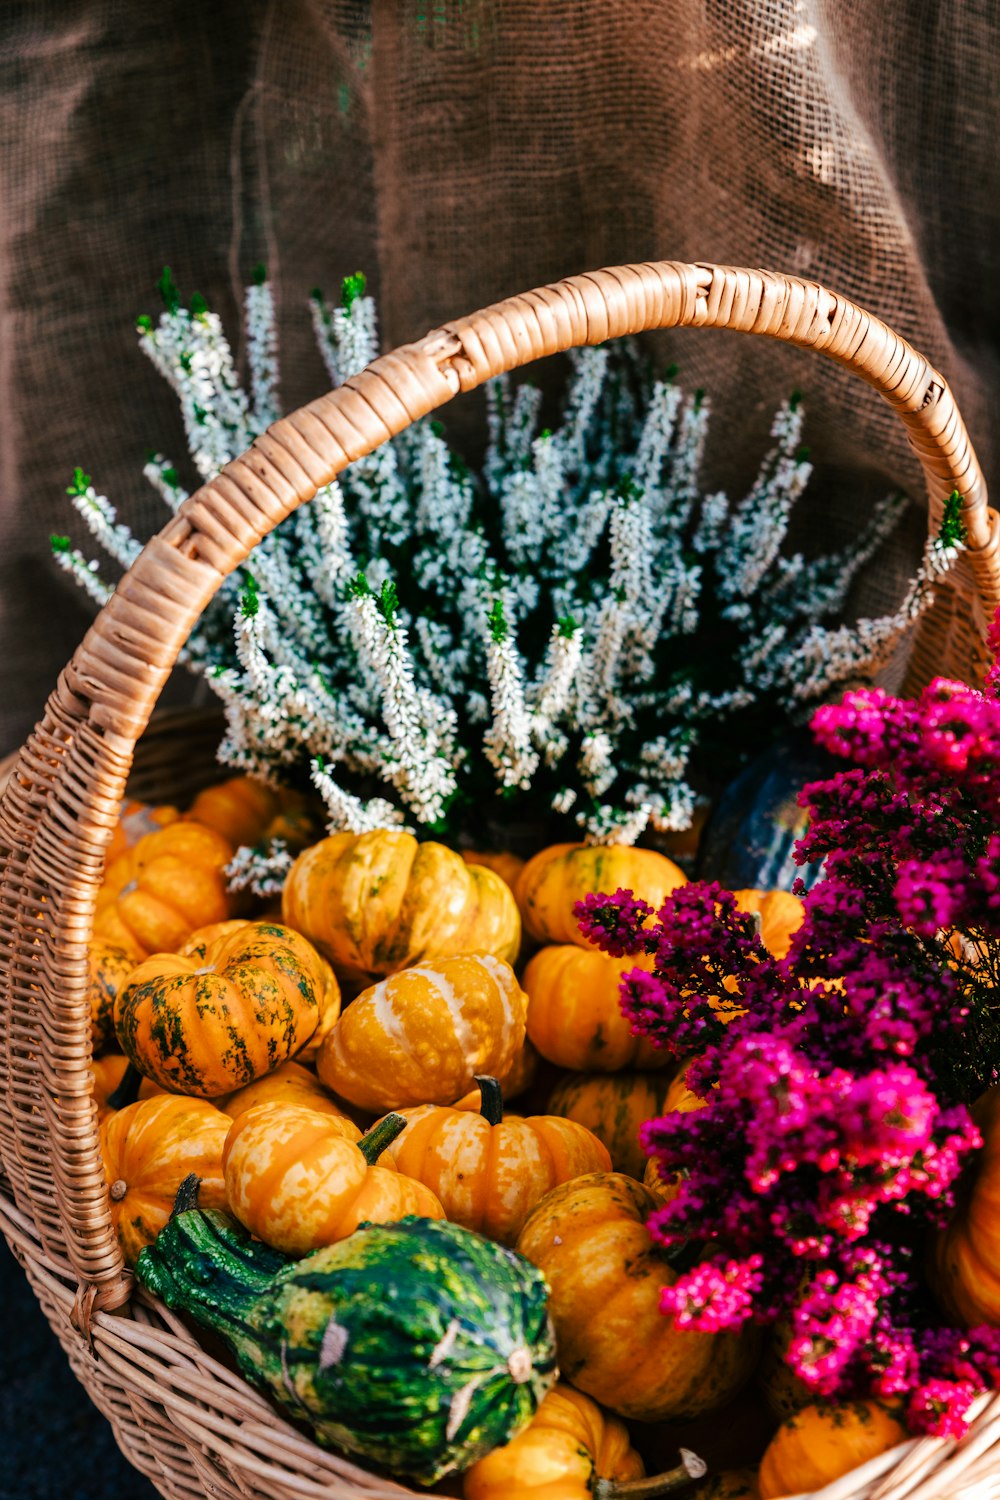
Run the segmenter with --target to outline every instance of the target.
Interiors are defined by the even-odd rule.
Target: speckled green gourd
[[[138,1279],[172,1308],[183,1310],[224,1339],[244,1373],[296,1419],[310,1423],[320,1444],[341,1448],[428,1485],[471,1464],[526,1426],[556,1376],[554,1333],[547,1312],[548,1289],[542,1275],[523,1258],[454,1224],[417,1218],[362,1229],[339,1243],[292,1262],[257,1242],[222,1214],[196,1209],[178,1213],[138,1260]]]

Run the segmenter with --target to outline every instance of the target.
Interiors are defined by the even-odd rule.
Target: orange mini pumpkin
[[[677,1278],[650,1237],[645,1221],[659,1202],[637,1182],[621,1174],[591,1174],[554,1189],[528,1217],[516,1249],[543,1272],[551,1290],[549,1309],[555,1328],[563,1377],[619,1414],[644,1421],[689,1418],[724,1405],[747,1379],[757,1358],[756,1330],[717,1334],[675,1329],[674,1320],[660,1312],[660,1292]]]
[[[300,794],[285,788],[276,789],[248,776],[236,776],[201,790],[184,816],[218,831],[235,847],[243,845],[255,846],[268,837],[281,837],[294,846],[302,847],[310,827],[304,801]]]
[[[119,815],[119,820],[105,854],[105,867],[109,867],[115,860],[140,841],[145,835],[174,822],[180,817],[179,809],[171,805],[151,805],[134,800],[124,802]]]
[[[667,1075],[644,1073],[616,1073],[612,1074],[569,1074],[556,1084],[548,1101],[549,1112],[576,1121],[597,1136],[609,1151],[614,1170],[641,1180],[648,1160],[639,1142],[639,1130],[643,1122],[663,1114],[672,1082]]]
[[[814,1404],[803,1409],[784,1422],[772,1439],[762,1459],[759,1471],[759,1491],[761,1500],[771,1500],[820,1489],[871,1459],[906,1440],[907,1432],[882,1406],[870,1401],[840,1406]]]
[[[610,1170],[611,1162],[606,1148],[588,1130],[572,1121],[552,1116],[503,1119],[502,1094],[495,1078],[477,1078],[482,1096],[482,1113],[430,1105],[401,1112],[407,1126],[393,1147],[397,1170],[429,1187],[440,1201],[449,1220],[506,1245],[513,1245],[529,1213],[553,1187],[587,1173]]]
[[[804,919],[805,909],[801,900],[789,892],[782,890],[769,891],[752,889],[741,889],[733,892],[738,908],[745,912],[759,914],[761,925],[761,940],[769,952],[776,958],[784,958],[788,952],[792,938]]]
[[[225,1143],[223,1162],[229,1208],[251,1233],[285,1254],[302,1255],[351,1235],[362,1222],[387,1223],[412,1215],[443,1219],[444,1211],[432,1191],[387,1166],[375,1165],[379,1156],[403,1129],[401,1117],[389,1115],[362,1138],[352,1122],[300,1106],[274,1103],[255,1106],[234,1120]]]
[[[94,936],[142,960],[153,952],[175,952],[196,927],[228,918],[231,909],[224,868],[233,856],[232,846],[217,832],[192,822],[180,820],[145,836],[106,870],[105,880],[97,895]]]
[[[344,1012],[322,1045],[315,1065],[322,1083],[348,1102],[373,1113],[426,1103],[448,1104],[469,1090],[476,1075],[502,1076],[511,1066],[524,1041],[526,1000],[509,965],[495,957],[468,955],[419,964],[387,978],[363,992]]]
[[[88,980],[87,991],[91,1012],[91,1033],[93,1054],[97,1056],[115,1047],[114,1008],[116,1000],[136,966],[136,959],[128,953],[109,944],[97,942],[91,944],[88,954]]]
[[[192,1173],[200,1179],[199,1202],[202,1207],[224,1209],[226,1202],[222,1170],[223,1149],[231,1121],[207,1102],[163,1094],[108,1114],[101,1126],[101,1145],[110,1198],[112,1220],[127,1263],[134,1266],[141,1248],[152,1243],[168,1221],[180,1183]]]
[[[419,843],[412,835],[396,831],[378,830],[361,834],[340,833],[321,841],[297,857],[282,891],[284,920],[304,934],[328,957],[341,977],[364,984],[429,959],[466,953],[488,953],[513,963],[520,947],[520,920],[512,891],[492,869],[466,864],[460,855],[438,842]]]
[[[462,1476],[464,1500],[510,1500],[522,1496],[553,1500],[612,1500],[622,1483],[642,1478],[645,1472],[641,1456],[632,1448],[625,1424],[600,1408],[596,1402],[562,1382],[547,1393],[530,1423],[511,1440],[471,1466]]]
[[[619,888],[629,890],[658,909],[668,894],[688,882],[680,868],[664,856],[648,849],[614,845],[556,844],[539,852],[527,863],[518,880],[516,895],[524,926],[529,935],[542,943],[569,943],[590,946],[580,932],[574,910],[575,903],[591,893],[614,894]]]
[[[346,1118],[344,1110],[339,1107],[322,1086],[312,1072],[295,1061],[286,1061],[272,1072],[241,1089],[213,1100],[216,1106],[234,1120],[256,1105],[270,1103],[302,1105],[315,1111],[338,1117]]]
[[[994,1086],[979,1098],[971,1112],[983,1138],[983,1149],[978,1153],[960,1192],[958,1205],[947,1227],[938,1233],[933,1244],[934,1288],[948,1312],[967,1328],[985,1323],[1000,1327],[1000,1236],[996,1230],[1000,1219],[1000,1086]]]
[[[462,850],[462,858],[468,865],[482,865],[498,874],[513,891],[525,864],[525,860],[509,851],[482,851]]]
[[[530,1043],[526,1040],[508,1071],[498,1078],[503,1099],[508,1102],[526,1092],[534,1083],[540,1058]],[[473,1088],[453,1104],[453,1108],[463,1110],[480,1111],[482,1107],[482,1095],[479,1087],[476,1083]]]
[[[141,1073],[173,1091],[208,1099],[229,1093],[272,1071],[299,1050],[317,1028],[320,999],[327,981],[327,967],[301,935],[273,923],[245,923],[197,947],[197,957],[159,953],[138,966],[116,1004],[116,1032],[122,1049]]]
[[[658,1070],[672,1065],[671,1056],[645,1039],[633,1035],[620,1007],[621,975],[635,968],[651,969],[652,959],[646,956],[614,958],[594,948],[583,948],[573,943],[545,946],[534,955],[524,970],[522,985],[528,997],[527,1035],[540,1054],[557,1066],[578,1071],[609,1073],[629,1068]]]

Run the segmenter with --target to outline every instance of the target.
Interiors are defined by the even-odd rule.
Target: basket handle
[[[814,283],[761,270],[663,262],[599,270],[526,293],[455,321],[377,360],[342,386],[277,423],[193,495],[145,548],[92,625],[49,699],[45,715],[22,751],[0,805],[0,940],[10,951],[0,990],[0,1024],[6,1039],[0,1052],[0,1150],[16,1193],[38,1224],[43,1243],[80,1280],[88,1309],[125,1303],[130,1284],[111,1225],[90,1089],[89,1011],[85,1002],[86,956],[97,888],[136,743],[188,633],[222,581],[281,520],[354,461],[461,392],[546,355],[651,329],[698,325],[761,334],[819,352],[842,363],[874,387],[899,415],[926,475],[932,525],[952,489],[960,491],[980,600],[990,610],[1000,601],[999,516],[988,508],[984,480],[951,392],[929,362],[870,312]]]

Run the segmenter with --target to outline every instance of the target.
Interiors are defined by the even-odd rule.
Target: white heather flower
[[[528,788],[539,763],[539,756],[532,745],[532,717],[527,707],[521,666],[503,612],[502,602],[498,600],[490,619],[491,627],[486,648],[486,664],[491,698],[492,720],[483,737],[484,755],[497,772],[502,786]]]
[[[53,555],[57,564],[74,578],[79,585],[99,607],[104,607],[114,590],[100,578],[98,560],[88,561],[78,549],[69,549],[68,539],[59,538],[59,544],[53,540]],[[66,546],[60,545],[63,541],[68,541]]]
[[[293,862],[293,857],[285,841],[274,837],[260,846],[240,846],[232,860],[225,867],[224,872],[227,877],[227,889],[232,892],[248,890],[261,897],[277,895],[281,892]]]
[[[648,497],[655,513],[659,513],[662,503],[661,488],[663,467],[674,437],[681,400],[681,391],[670,381],[657,381],[654,385],[642,427],[632,473],[636,482]],[[673,516],[666,515],[667,524],[672,524]]]
[[[645,803],[633,809],[619,809],[603,806],[592,812],[579,812],[575,820],[584,831],[590,844],[632,846],[645,830],[653,807]]]
[[[577,799],[577,792],[569,787],[563,787],[552,796],[550,805],[555,812],[563,815],[569,813]]]
[[[172,463],[160,454],[156,454],[148,460],[143,469],[143,475],[173,512],[188,498],[188,491],[182,486],[176,469]]]
[[[723,492],[717,492],[703,498],[698,526],[692,538],[692,546],[695,551],[702,554],[716,550],[720,544],[724,527],[729,517],[729,500]]]
[[[577,764],[585,789],[596,800],[613,784],[619,772],[614,760],[614,746],[610,736],[603,729],[584,736]]]
[[[89,529],[110,556],[125,569],[129,568],[142,549],[127,526],[117,523],[116,511],[106,496],[97,494],[89,480],[84,486],[82,481],[88,479],[77,472],[81,482],[72,494],[72,504],[85,521]]]
[[[258,433],[262,432],[276,421],[280,415],[278,384],[278,354],[273,293],[269,282],[262,278],[246,288],[244,309],[247,340],[247,360],[251,377],[252,423]]]
[[[582,658],[583,628],[574,622],[564,621],[553,625],[543,671],[530,693],[532,739],[539,748],[544,748],[554,725],[566,712],[574,689]]]
[[[343,831],[359,834],[380,829],[399,829],[404,826],[403,813],[383,798],[373,798],[365,802],[348,792],[335,781],[323,765],[314,759],[310,764],[310,777],[321,797],[329,815],[327,829],[332,834]]]

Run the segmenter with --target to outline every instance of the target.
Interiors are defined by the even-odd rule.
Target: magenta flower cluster
[[[816,738],[854,765],[802,793],[812,822],[796,853],[800,862],[824,859],[823,878],[805,898],[805,917],[784,960],[768,954],[751,919],[718,884],[693,884],[674,892],[657,912],[627,891],[590,895],[576,907],[582,933],[610,954],[654,955],[653,972],[637,968],[622,977],[622,1008],[633,1029],[678,1060],[702,1108],[647,1122],[642,1141],[678,1192],[650,1218],[650,1230],[680,1270],[661,1305],[681,1326],[716,1332],[754,1321],[780,1324],[788,1365],[817,1396],[889,1398],[904,1405],[912,1430],[957,1435],[975,1395],[1000,1384],[1000,1330],[947,1328],[924,1278],[925,1242],[953,1208],[957,1180],[982,1142],[967,1105],[995,1077],[1000,1043],[1000,701],[1000,667],[993,666],[984,693],[938,679],[914,702],[864,690],[816,713]],[[1000,650],[1000,624],[990,642]]]

